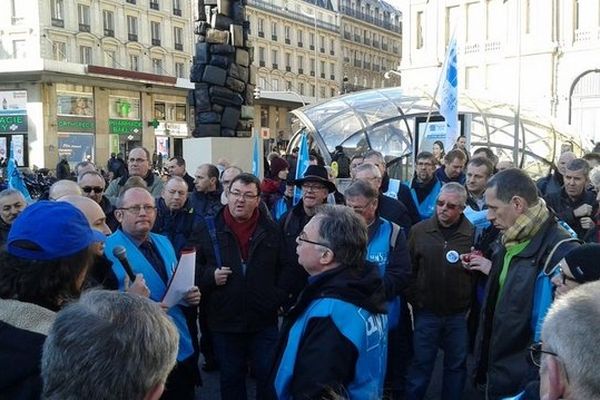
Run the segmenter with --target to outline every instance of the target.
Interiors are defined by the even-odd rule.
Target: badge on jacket
[[[458,252],[454,250],[451,250],[446,253],[446,260],[451,263],[455,263],[460,259],[459,254]]]

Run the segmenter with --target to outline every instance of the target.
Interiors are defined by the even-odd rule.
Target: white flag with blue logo
[[[310,164],[308,144],[308,138],[306,133],[303,133],[300,140],[299,149],[297,160],[296,172],[295,179],[297,180],[303,177],[307,169]],[[300,200],[302,195],[300,191],[302,190],[295,186],[294,193],[293,205],[296,205]]]
[[[256,131],[253,138],[253,146],[252,169],[252,174],[260,179],[260,162],[259,139],[259,133],[260,132]]]
[[[453,34],[448,47],[446,57],[445,66],[442,77],[441,97],[440,106],[440,114],[444,117],[446,124],[446,145],[449,149],[457,138],[459,134],[458,121],[458,86],[457,55],[456,40]]]

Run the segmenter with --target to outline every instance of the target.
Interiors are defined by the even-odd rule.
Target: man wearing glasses
[[[554,303],[545,319],[542,330],[542,342],[531,347],[530,352],[533,363],[540,367],[540,398],[547,400],[570,399],[600,399],[600,375],[597,367],[600,360],[600,331],[597,324],[600,319],[600,282],[594,282],[582,286],[573,290]]]
[[[163,183],[159,176],[153,173],[150,167],[150,153],[145,147],[136,147],[130,151],[127,163],[128,168],[126,174],[119,178],[113,179],[106,190],[105,194],[113,204],[115,204],[120,191],[127,181],[129,177],[137,176],[143,179],[146,183],[149,192],[155,197],[160,197],[163,186]]]
[[[332,398],[367,399],[381,399],[383,395],[383,383],[385,368],[387,319],[383,314],[386,310],[385,295],[381,289],[382,284],[377,267],[366,262],[367,246],[367,228],[365,222],[348,207],[326,205],[308,222],[296,239],[299,262],[310,276],[309,282],[296,304],[286,316],[269,381],[270,399],[328,399]]]
[[[85,173],[78,177],[78,184],[82,191],[82,195],[95,201],[102,209],[106,217],[106,222],[113,233],[118,227],[118,222],[114,215],[114,206],[104,194],[106,182],[102,176],[97,172],[91,171]]]
[[[280,226],[284,239],[285,258],[286,265],[290,266],[295,276],[292,282],[295,282],[294,297],[303,289],[306,284],[308,276],[306,272],[298,262],[298,258],[296,252],[296,238],[300,233],[304,227],[316,213],[319,206],[326,204],[329,193],[333,193],[336,189],[335,184],[328,180],[328,174],[326,169],[322,166],[314,165],[310,165],[307,169],[303,177],[295,181],[296,187],[302,188],[302,198],[295,206],[280,218]],[[289,299],[292,301],[287,306],[293,305],[293,299]]]
[[[537,316],[534,312],[536,286],[544,265],[555,265],[570,250],[579,244],[567,240],[570,236],[550,213],[543,200],[539,198],[535,182],[521,169],[508,169],[494,175],[487,183],[485,195],[488,208],[488,219],[501,232],[500,243],[492,253],[491,266],[482,307],[475,349],[476,363],[475,380],[486,390],[488,398],[493,399],[514,396],[522,390],[524,381],[536,373],[526,356],[528,346],[535,340]]]
[[[443,185],[435,202],[436,212],[432,217],[417,224],[411,229],[408,245],[412,264],[412,282],[408,292],[408,299],[414,310],[414,352],[413,361],[408,373],[407,384],[407,400],[424,399],[430,381],[439,347],[444,351],[443,398],[459,400],[463,398],[463,392],[467,375],[466,365],[468,350],[467,316],[473,295],[473,274],[461,266],[460,255],[471,251],[474,227],[463,214],[467,197],[466,189],[460,183],[452,182]]]
[[[441,188],[442,184],[435,176],[436,165],[436,161],[435,157],[432,153],[423,151],[417,155],[415,170],[415,175],[410,185],[410,190],[411,198],[417,206],[419,214],[422,220],[430,218],[435,212],[435,203]],[[404,195],[399,199],[406,204],[408,200]]]
[[[253,174],[243,173],[233,178],[228,194],[228,204],[219,211],[214,218],[207,218],[197,229],[192,240],[198,250],[197,261],[197,271],[202,291],[206,298],[208,324],[211,332],[214,350],[220,372],[220,391],[222,400],[243,400],[247,398],[246,379],[249,364],[257,380],[257,399],[263,399],[271,358],[278,335],[277,318],[278,308],[289,298],[289,291],[284,285],[286,273],[282,259],[282,239],[277,226],[268,213],[260,209],[260,181]]]
[[[113,253],[115,246],[123,246],[134,274],[142,274],[150,293],[150,300],[161,302],[166,292],[167,286],[173,275],[177,260],[173,247],[166,237],[151,232],[156,218],[155,200],[146,188],[132,187],[119,194],[115,215],[121,227],[105,241],[105,254],[113,263],[112,267],[119,283],[119,289],[124,291],[126,274],[122,263]],[[177,327],[180,336],[177,364],[167,381],[164,399],[194,399],[194,385],[199,384],[199,372],[194,349],[198,347],[193,342],[198,338],[191,336],[182,305],[177,305],[168,309],[167,313]],[[200,300],[200,292],[194,285],[184,296],[183,301],[189,306],[197,306]]]

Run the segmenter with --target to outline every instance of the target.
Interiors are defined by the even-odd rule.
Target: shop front
[[[28,155],[28,126],[27,103],[27,90],[4,90],[0,92],[0,165],[4,165],[6,161],[11,155],[9,151],[12,145],[13,154],[12,155],[19,166],[24,166],[29,164]]]

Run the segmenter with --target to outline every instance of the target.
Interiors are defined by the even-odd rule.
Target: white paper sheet
[[[162,301],[163,304],[170,308],[175,305],[181,302],[183,305],[183,297],[194,285],[195,272],[196,252],[194,251],[182,253],[180,260],[165,294]]]

